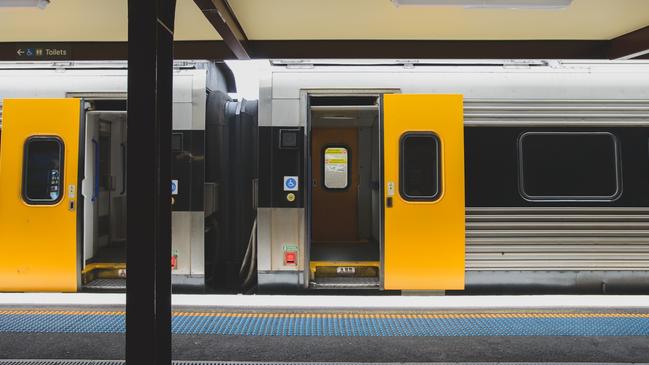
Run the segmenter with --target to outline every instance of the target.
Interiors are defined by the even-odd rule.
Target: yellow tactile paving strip
[[[481,318],[649,318],[649,313],[617,312],[503,312],[491,313],[477,312],[455,313],[361,313],[315,313],[259,312],[205,312],[175,311],[171,314],[176,317],[236,317],[249,318],[254,317],[271,318],[386,318],[397,319],[420,318],[432,319]],[[0,315],[112,315],[121,316],[126,315],[125,311],[66,310],[19,309],[21,310],[0,310]]]

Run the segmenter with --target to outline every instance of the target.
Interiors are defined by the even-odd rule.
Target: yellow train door
[[[3,131],[0,155],[0,254],[0,291],[76,291],[78,286],[77,209],[78,153],[81,106],[79,99],[5,99],[3,110]]]
[[[384,96],[383,111],[384,145],[384,210],[384,288],[399,290],[448,290],[464,288],[465,254],[464,156],[463,119],[463,100],[461,95],[418,95],[390,94]]]

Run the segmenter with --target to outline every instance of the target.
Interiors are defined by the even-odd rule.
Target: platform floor
[[[438,297],[392,297],[373,299],[383,302],[382,307],[371,309],[350,304],[369,300],[364,297],[290,296],[186,296],[176,299],[172,321],[174,359],[181,360],[372,362],[589,362],[600,363],[649,362],[649,301],[647,297],[543,297],[510,297],[507,302],[498,297]],[[124,297],[96,294],[105,302],[94,305],[82,304],[90,298],[79,294],[43,296],[36,304],[34,295],[0,295],[0,359],[122,359],[124,351],[124,306],[118,302]],[[248,305],[233,305],[244,300]],[[482,302],[488,304],[484,307],[475,307]],[[349,304],[342,308],[341,299]],[[212,304],[198,304],[207,300]]]

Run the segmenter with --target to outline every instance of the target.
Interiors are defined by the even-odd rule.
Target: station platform
[[[649,296],[361,296],[310,296],[174,295],[172,325],[174,359],[189,361],[205,360],[307,362],[540,362],[649,363]],[[121,360],[124,352],[124,294],[0,294],[0,359],[88,359]]]

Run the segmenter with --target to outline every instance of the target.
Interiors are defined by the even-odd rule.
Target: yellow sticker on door
[[[349,157],[347,148],[341,147],[326,147],[324,153],[324,186],[328,189],[346,189],[348,182],[348,169]]]

